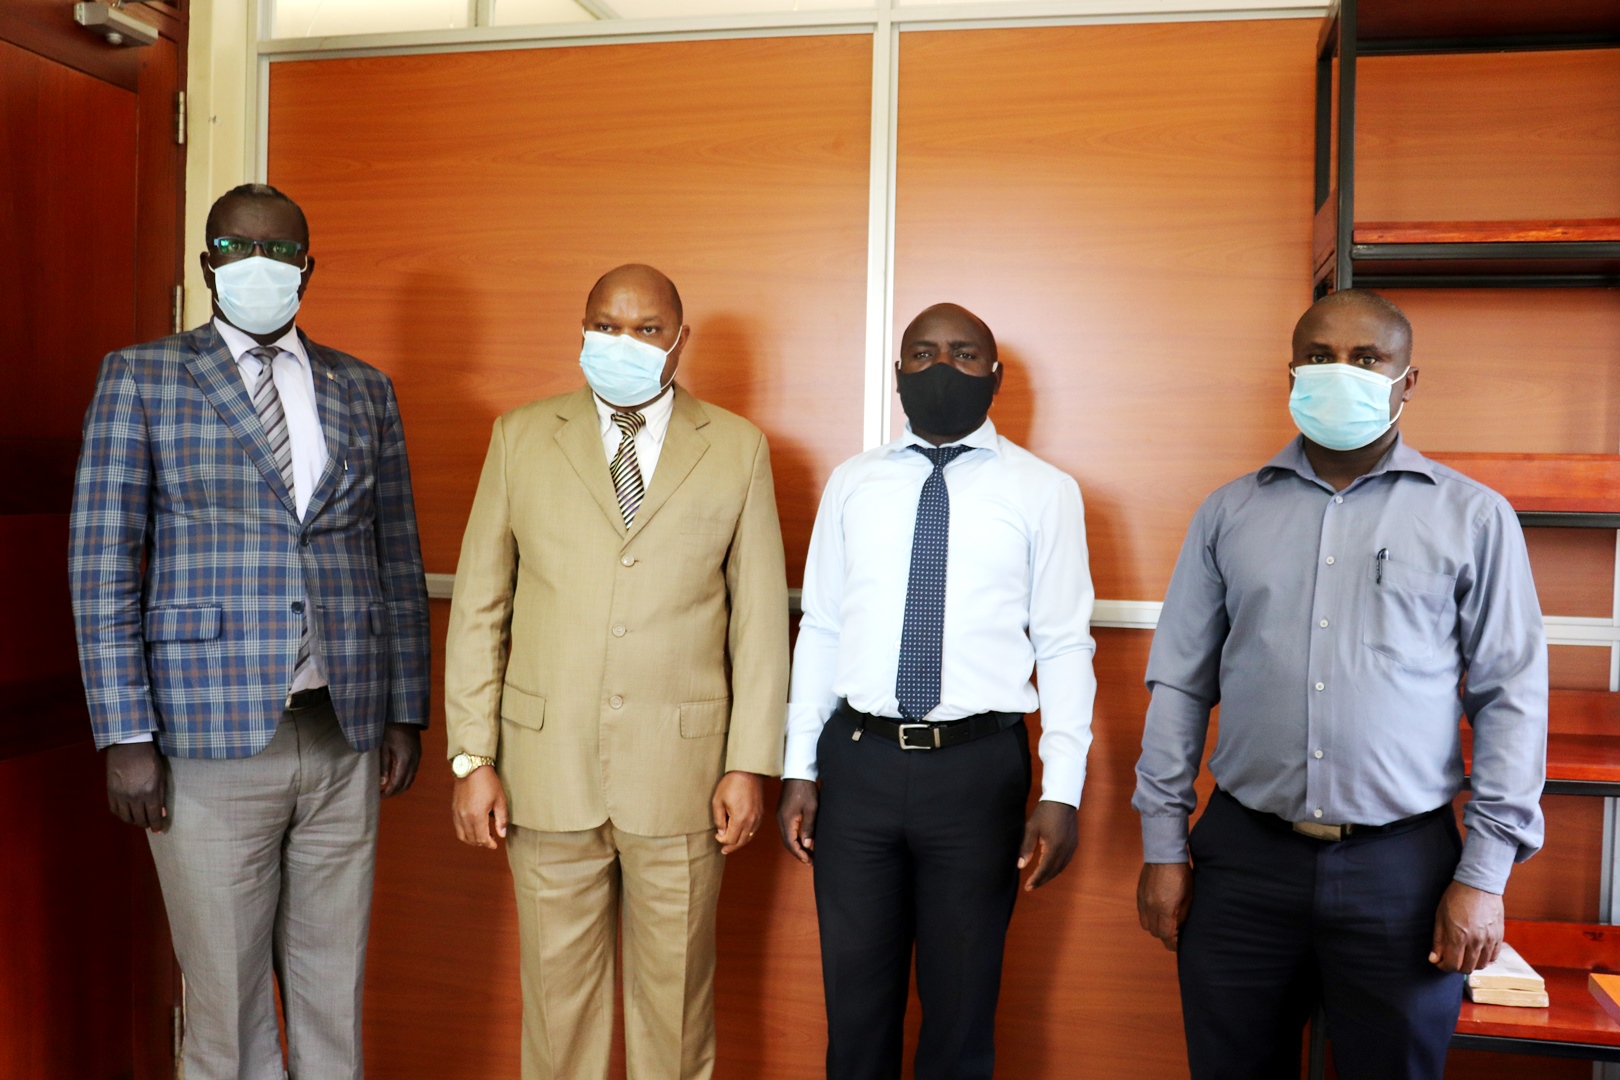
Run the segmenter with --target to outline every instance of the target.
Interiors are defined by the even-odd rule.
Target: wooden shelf
[[[1358,0],[1358,50],[1364,55],[1559,48],[1602,47],[1620,42],[1620,4],[1613,0],[1554,0],[1533,4],[1518,0],[1376,0]]]
[[[1549,709],[1552,726],[1563,729],[1549,733],[1547,751],[1547,779],[1545,791],[1551,794],[1620,795],[1620,694],[1597,691],[1555,690],[1550,692]],[[1471,776],[1473,756],[1473,731],[1465,721],[1461,729],[1464,770]]]
[[[1460,471],[1505,496],[1526,525],[1549,525],[1617,527],[1613,515],[1620,515],[1620,455],[1597,454],[1587,455],[1460,453],[1432,453],[1427,456]],[[1587,520],[1574,519],[1572,515],[1595,515]]]
[[[1353,230],[1354,244],[1440,244],[1562,242],[1620,242],[1620,217],[1568,221],[1554,220],[1511,221],[1411,222],[1377,222],[1357,223]]]
[[[1464,1000],[1452,1046],[1607,1060],[1620,1060],[1620,1024],[1609,1016],[1587,988],[1587,974],[1592,971],[1620,971],[1620,928],[1585,924],[1507,920],[1506,939],[1545,978],[1550,1001],[1549,1008],[1536,1009],[1481,1005]]]

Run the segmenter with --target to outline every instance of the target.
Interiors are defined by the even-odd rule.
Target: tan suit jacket
[[[626,531],[610,477],[597,414],[589,389],[531,403],[498,418],[466,532],[455,582],[446,660],[446,712],[450,756],[464,752],[496,757],[514,825],[554,832],[594,829],[606,822],[640,836],[672,836],[712,829],[710,797],[724,770],[780,774],[788,681],[787,595],[783,551],[766,439],[753,424],[677,389],[673,412],[655,472],[632,528]]]

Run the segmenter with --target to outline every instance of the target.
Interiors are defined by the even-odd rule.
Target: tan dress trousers
[[[521,1064],[523,1080],[603,1080],[608,1074],[614,1011],[616,933],[622,921],[627,1080],[709,1080],[715,1063],[714,982],[717,907],[725,858],[711,832],[647,838],[618,830],[610,822],[583,832],[550,832],[511,827],[506,843],[518,904],[524,1010]]]

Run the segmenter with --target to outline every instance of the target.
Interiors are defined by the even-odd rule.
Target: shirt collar
[[[1413,473],[1435,482],[1434,463],[1404,443],[1404,439],[1398,431],[1395,441],[1380,461],[1359,480],[1391,472]],[[1325,483],[1315,472],[1304,450],[1304,438],[1301,434],[1292,440],[1259,470],[1258,477],[1261,483],[1272,481],[1280,472],[1293,472],[1309,482],[1317,484]]]
[[[247,355],[250,350],[259,347],[259,343],[243,331],[216,316],[212,321],[217,332],[238,365],[250,363],[256,372],[260,363],[257,358]],[[309,367],[309,360],[295,326],[291,326],[281,338],[271,344],[275,347],[290,354],[304,367]]]
[[[636,410],[644,415],[645,423],[643,432],[660,445],[666,434],[673,411],[676,392],[676,387],[672,384],[662,395],[650,403]],[[617,430],[612,418],[615,412],[626,411],[607,403],[592,391],[591,396],[598,414],[600,430],[604,437]]]
[[[985,449],[993,453],[999,453],[999,438],[992,421],[987,418],[979,427],[967,435],[944,445],[949,446],[962,446],[979,449]],[[919,446],[932,448],[933,444],[917,436],[911,429],[908,421],[905,426],[904,433],[885,446],[885,452],[892,455],[906,450],[909,446]]]

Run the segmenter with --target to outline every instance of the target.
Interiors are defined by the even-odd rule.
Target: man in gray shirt
[[[1141,924],[1177,955],[1192,1078],[1298,1078],[1302,1026],[1318,1001],[1325,1007],[1337,1072],[1343,1078],[1440,1078],[1467,973],[1494,960],[1504,934],[1502,894],[1512,866],[1540,848],[1547,711],[1547,649],[1523,534],[1504,498],[1403,444],[1396,424],[1417,383],[1410,324],[1395,305],[1375,293],[1346,289],[1312,305],[1293,332],[1290,409],[1302,433],[1266,466],[1215,491],[1195,514],[1169,587],[1148,665],[1149,706],[1133,804],[1142,816],[1145,862],[1137,891]],[[1221,706],[1218,743],[1209,764],[1219,787],[1189,838],[1196,777],[1213,706]],[[1475,732],[1474,769],[1462,843],[1451,805],[1464,780],[1458,720],[1465,715]]]

